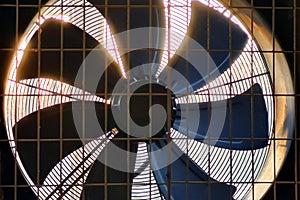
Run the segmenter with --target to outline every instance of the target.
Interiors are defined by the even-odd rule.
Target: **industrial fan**
[[[271,48],[280,49],[275,39],[275,47],[271,36],[258,16],[236,9],[229,9],[226,2],[214,0],[172,0],[130,1],[130,6],[125,2],[73,0],[51,0],[40,9],[28,27],[21,39],[7,76],[4,103],[6,130],[12,152],[25,179],[38,199],[241,199],[262,197],[280,169],[289,145],[273,138],[291,138],[293,123],[293,100],[286,96],[277,98],[273,94],[292,93],[292,86],[287,64],[283,55],[271,55],[267,53]],[[281,154],[275,156],[271,148],[282,148]],[[236,7],[246,5],[238,1]],[[256,185],[256,180],[264,183]],[[278,168],[272,168],[275,162]]]

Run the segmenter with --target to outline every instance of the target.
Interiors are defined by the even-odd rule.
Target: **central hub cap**
[[[157,104],[161,105],[163,109],[167,111],[168,103],[168,99],[167,88],[166,90],[163,86],[156,84],[149,84],[141,87],[136,90],[131,97],[129,101],[129,108],[131,117],[135,123],[136,123],[141,126],[145,126],[149,124],[150,122],[150,118],[156,117],[158,116],[153,116],[153,113],[151,113],[150,109],[153,105]]]
[[[113,106],[117,106],[120,110],[119,115],[123,120],[118,121],[122,123],[123,131],[134,137],[140,138],[162,137],[167,133],[168,120],[171,126],[175,118],[175,106],[174,95],[171,90],[167,89],[166,87],[156,83],[145,83],[137,82],[129,85],[129,87],[126,93],[121,94],[114,98],[113,102]],[[133,123],[140,127],[144,128],[143,131],[137,131],[133,130]],[[132,121],[128,120],[129,115]],[[163,118],[163,114],[165,117]],[[125,126],[126,130],[124,130]]]

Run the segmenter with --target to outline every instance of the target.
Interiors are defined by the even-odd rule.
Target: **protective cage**
[[[300,12],[295,1],[278,1],[170,0],[58,0],[43,1],[2,0],[0,4],[1,28],[1,102],[3,106],[1,114],[1,199],[285,199],[298,199],[299,181],[299,165],[297,127],[298,70],[296,66],[297,56],[297,18]]]

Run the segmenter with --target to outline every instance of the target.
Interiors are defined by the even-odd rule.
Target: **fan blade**
[[[184,152],[202,169],[207,173],[214,179],[221,182],[232,182],[237,189],[233,197],[235,199],[240,199],[248,193],[252,186],[252,181],[256,179],[263,167],[263,163],[264,163],[268,153],[268,148],[264,148],[253,150],[246,151],[242,150],[234,150],[222,148],[217,147],[206,144],[193,139],[190,139],[185,135],[171,128],[171,137],[173,142]]]
[[[247,35],[235,24],[226,18],[224,18],[222,14],[216,11],[207,9],[195,2],[192,7],[192,13],[193,13],[189,30],[187,35],[190,37],[203,47],[203,49],[198,49],[198,54],[204,54],[204,50],[208,51],[206,56],[201,61],[208,64],[201,66],[201,75],[195,67],[184,58],[180,57],[179,55],[175,55],[173,60],[169,65],[186,77],[191,87],[196,90],[205,85],[205,83],[216,78],[219,73],[222,73],[230,67],[230,66],[242,52],[244,47],[247,42]],[[190,49],[190,52],[183,52],[193,57],[193,53]],[[184,94],[186,93],[186,89],[182,88],[180,93]],[[204,61],[209,58],[213,59],[209,61]],[[209,27],[209,32],[207,31],[207,27]],[[184,49],[190,47],[181,47]]]
[[[54,167],[50,172],[39,189],[39,194],[42,199],[62,199],[63,197],[69,199],[80,199],[81,192],[83,188],[82,184],[84,184],[86,180],[90,170],[93,164],[103,149],[109,142],[118,132],[117,128],[113,130],[102,136],[88,143],[79,149],[78,149],[67,156]]]
[[[138,174],[134,177],[133,182],[131,195],[131,199],[136,199],[140,200],[145,199],[165,199],[161,195],[152,170],[150,168],[149,158],[147,150],[147,146],[146,143],[139,143],[138,148],[135,166],[135,174]]]
[[[213,179],[200,168],[185,154],[171,141],[169,144],[171,145],[170,151],[153,154],[150,152],[156,151],[160,151],[160,148],[164,147],[168,143],[164,140],[159,140],[152,143],[148,145],[148,150],[151,155],[151,164],[153,168],[158,168],[159,161],[163,160],[167,160],[171,157],[180,157],[168,166],[154,171],[154,175],[157,182],[159,186],[161,192],[166,199],[187,199],[231,199],[236,189],[234,186],[231,186],[224,183],[221,183]]]
[[[254,86],[241,95],[237,96],[230,101],[227,101],[226,117],[222,132],[219,138],[213,138],[206,134],[210,123],[209,110],[210,105],[208,103],[196,104],[183,104],[179,105],[179,110],[177,118],[181,118],[182,120],[176,119],[174,123],[174,129],[185,134],[190,138],[194,138],[200,141],[207,137],[212,141],[217,140],[214,146],[236,150],[249,150],[262,148],[268,145],[269,138],[268,125],[268,114],[261,88],[257,83]],[[194,112],[200,113],[200,122],[192,122]],[[193,108],[199,108],[193,110],[189,109],[189,106]],[[189,125],[190,122],[195,124],[191,125]],[[196,129],[192,130],[194,126]]]
[[[121,72],[124,78],[126,78],[126,75],[123,63],[121,59],[117,44],[108,24],[107,21],[97,8],[87,1],[77,0],[71,0],[63,1],[59,0],[53,5],[57,5],[58,7],[51,6],[47,12],[51,14],[57,12],[68,17],[70,22],[71,23],[76,26],[83,30],[99,41],[112,57],[118,64]],[[60,5],[64,5],[63,9],[61,9]],[[42,16],[47,14],[42,13],[41,12]],[[84,7],[81,5],[85,5]]]
[[[58,20],[71,23],[72,24],[83,30],[94,38],[106,49],[108,53],[119,66],[119,68],[124,78],[126,77],[124,66],[120,56],[119,50],[117,44],[113,35],[112,34],[107,21],[95,6],[85,0],[56,0],[48,2],[46,6],[42,8],[39,12],[34,18],[30,27],[26,31],[23,39],[19,46],[16,54],[13,59],[12,68],[15,70],[11,70],[11,74],[8,75],[11,80],[16,80],[17,70],[24,55],[25,50],[29,42],[33,36],[37,31],[46,21],[51,19]]]
[[[56,80],[44,78],[37,78],[31,79],[22,80],[19,82],[9,81],[10,86],[10,90],[7,94],[7,99],[12,99],[7,102],[18,102],[18,107],[14,113],[15,105],[9,105],[8,108],[11,108],[11,111],[7,111],[7,113],[11,113],[11,128],[17,122],[21,119],[36,111],[40,109],[44,109],[51,106],[59,104],[64,103],[75,101],[91,101],[105,103],[109,103],[109,101],[85,91],[65,83]]]
[[[166,29],[165,34],[164,49],[161,60],[160,65],[155,75],[158,78],[161,72],[162,72],[169,62],[169,61],[174,55],[177,50],[181,45],[187,33],[187,32],[191,17],[191,0],[164,0],[163,3],[164,3],[165,23],[165,27]]]
[[[101,153],[95,163],[88,176],[84,190],[84,195],[82,198],[93,200],[104,199],[113,199],[124,200],[131,196],[131,189],[133,181],[134,175],[133,171],[134,171],[136,156],[135,157],[138,147],[138,143],[131,140],[128,143],[128,135],[120,130],[120,131],[111,142],[105,147],[105,151]]]
[[[264,97],[266,101],[268,106],[268,110],[270,110],[272,102],[271,97],[266,97],[271,94],[272,94],[272,90],[269,84],[269,72],[262,66],[265,66],[263,59],[260,53],[258,48],[255,43],[252,39],[248,39],[247,43],[238,58],[234,61],[230,67],[226,69],[223,73],[205,85],[200,84],[201,88],[197,89],[193,94],[185,96],[180,97],[176,99],[176,103],[197,103],[208,102],[208,98],[211,101],[218,101],[231,98],[244,92],[250,88],[253,84],[257,83],[262,86],[263,92],[266,96]]]
[[[123,59],[127,64],[131,68],[142,65],[151,63],[151,66],[148,65],[147,66],[149,69],[151,67],[151,74],[155,75],[154,74],[157,69],[155,63],[159,63],[162,53],[163,46],[164,40],[164,31],[159,30],[155,33],[147,33],[147,35],[143,35],[143,40],[148,41],[147,44],[152,43],[149,41],[153,41],[154,46],[151,48],[139,49],[135,49],[123,55]],[[149,4],[149,7],[131,8],[129,13],[130,19],[130,29],[134,29],[146,27],[152,27],[156,28],[160,27],[164,27],[165,22],[164,19],[164,9],[162,1],[158,0],[154,0],[152,1],[144,2],[145,4]],[[119,13],[117,18],[113,20],[115,25],[118,27],[126,23],[126,16],[123,20],[120,20]],[[135,20],[141,18],[144,20]],[[132,49],[132,45],[128,47]],[[125,47],[129,45],[124,44]],[[135,2],[131,2],[132,5]],[[133,39],[136,41],[136,38]]]

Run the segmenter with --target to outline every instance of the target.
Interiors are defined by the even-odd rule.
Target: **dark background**
[[[253,5],[260,15],[265,19],[271,30],[273,30],[283,49],[287,58],[294,83],[295,89],[295,103],[296,107],[295,136],[285,163],[273,187],[269,190],[264,199],[297,199],[296,194],[296,188],[300,195],[300,154],[298,153],[300,148],[299,138],[300,136],[297,125],[300,124],[300,119],[296,116],[299,111],[300,75],[300,1],[288,0],[256,0],[252,1],[248,0],[251,5]],[[14,52],[18,35],[21,36],[29,23],[38,10],[38,0],[18,0],[19,7],[18,28],[16,28],[16,0],[0,0],[0,103],[2,104],[4,86],[3,85],[9,64]],[[14,175],[15,169],[14,160],[11,154],[8,144],[3,122],[3,109],[1,105],[0,129],[1,172],[1,179],[0,188],[15,178],[18,179],[18,183],[26,185],[23,179],[19,171],[17,176]],[[27,187],[22,187],[18,188],[18,199],[33,199],[31,190]],[[5,199],[9,200],[14,198],[13,191],[3,187],[5,194]],[[42,0],[42,4],[47,1]],[[34,8],[32,5],[36,5]]]

